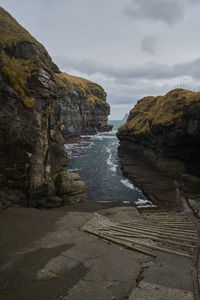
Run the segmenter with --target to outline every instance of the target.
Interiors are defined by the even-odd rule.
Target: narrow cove
[[[147,200],[143,193],[126,178],[123,175],[121,169],[117,151],[119,144],[119,142],[116,136],[117,129],[122,125],[124,121],[113,120],[108,122],[113,126],[113,130],[109,132],[99,133],[93,136],[82,136],[80,143],[66,144],[66,149],[69,157],[68,170],[70,172],[78,172],[83,180],[86,182],[88,187],[86,195],[88,202],[114,202],[133,203],[138,207],[144,206],[147,207],[152,206],[151,202]]]

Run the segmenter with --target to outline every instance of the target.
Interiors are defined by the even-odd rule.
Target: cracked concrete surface
[[[178,259],[172,255],[165,254],[156,259],[151,258],[105,241],[81,231],[80,227],[93,218],[95,213],[99,214],[104,217],[109,218],[110,222],[126,220],[128,218],[137,218],[138,214],[135,208],[131,206],[127,206],[106,208],[106,206],[94,205],[85,203],[74,206],[48,210],[42,210],[19,208],[12,208],[0,212],[0,300],[56,300],[60,299],[69,300],[105,300],[136,299],[154,299],[152,298],[140,298],[139,290],[143,289],[144,284],[146,290],[159,286],[170,289],[183,289],[189,294],[192,289],[190,272],[191,262],[184,258]],[[141,268],[145,269],[138,279]],[[180,299],[172,297],[170,293],[170,299]],[[133,296],[138,290],[138,296]],[[158,299],[168,299],[166,298],[154,298]]]

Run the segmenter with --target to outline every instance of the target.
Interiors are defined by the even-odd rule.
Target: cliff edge
[[[170,175],[177,176],[190,181],[198,181],[200,176],[200,93],[181,89],[176,89],[171,91],[164,96],[152,97],[146,97],[140,100],[131,111],[127,121],[124,125],[120,127],[117,135],[120,140],[121,148],[125,147],[137,156],[150,162],[160,170]]]
[[[107,117],[109,113],[109,106],[106,102],[106,94],[100,86],[88,81],[62,73],[54,63],[44,47],[36,40],[8,13],[0,7],[0,146],[0,208],[4,208],[15,204],[34,207],[56,207],[69,203],[73,203],[83,200],[85,195],[86,186],[77,173],[66,173],[67,157],[64,147],[67,139],[85,133],[91,133],[111,129],[107,123]]]

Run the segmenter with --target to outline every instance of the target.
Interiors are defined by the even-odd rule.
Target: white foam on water
[[[78,143],[75,143],[71,144],[66,144],[64,145],[65,149],[68,149],[66,150],[71,149],[72,149],[78,146],[79,145],[81,144]]]
[[[133,190],[134,189],[135,189],[134,185],[127,179],[121,179],[120,182],[125,186],[128,188]]]
[[[103,137],[100,135],[96,135],[92,137],[94,138],[92,139],[99,140],[103,140]]]
[[[153,205],[151,201],[146,199],[138,199],[135,203],[136,206],[140,208],[141,207],[156,207],[156,205]]]
[[[79,145],[78,147],[77,145],[77,148],[84,149],[91,148],[94,144],[94,142],[90,142],[82,141]]]
[[[106,151],[110,154],[111,153],[111,149],[109,148],[110,147],[106,148]]]
[[[112,172],[116,172],[117,166],[117,165],[112,162],[111,157],[112,159],[112,154],[110,148],[107,148],[106,150],[109,155],[106,162],[107,164],[110,168],[110,169]]]
[[[79,143],[65,144],[64,146],[68,155],[71,157],[73,156],[74,157],[83,155],[85,153],[83,152],[86,148],[87,149],[91,148],[94,144],[94,142],[82,141]]]
[[[82,135],[79,137],[84,138],[91,138],[95,136],[93,135]]]
[[[139,191],[137,192],[141,192],[141,190],[134,186],[135,185],[131,183],[129,179],[121,179],[120,182],[128,188],[134,190]]]
[[[73,168],[75,169],[68,169],[68,172],[74,172],[82,170],[83,169],[77,168]]]
[[[118,165],[112,165],[114,166],[110,167],[110,169],[112,172],[116,172],[117,166]]]
[[[102,138],[107,139],[115,139],[117,137],[110,135],[101,135]]]

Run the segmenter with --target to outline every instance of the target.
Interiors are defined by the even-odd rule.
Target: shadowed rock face
[[[60,87],[61,98],[59,104],[61,111],[61,116],[60,116],[63,126],[63,135],[67,138],[65,139],[76,137],[82,134],[94,134],[98,132],[107,131],[111,130],[112,126],[107,124],[108,116],[110,113],[110,107],[106,100],[106,94],[102,87],[89,81],[85,79],[69,75],[64,73],[59,73],[61,74],[56,74],[57,81]]]
[[[126,124],[119,128],[117,135],[120,140],[120,145],[121,149],[125,148],[135,155],[150,162],[159,169],[171,175],[180,176],[192,180],[196,179],[192,176],[200,177],[200,93],[179,89],[175,89],[164,96],[152,97],[146,97],[138,101],[136,105],[131,111]]]
[[[64,147],[67,138],[79,135],[83,133],[91,133],[93,126],[95,131],[108,130],[107,117],[109,113],[109,106],[106,102],[106,95],[101,87],[86,80],[87,85],[82,86],[81,82],[85,80],[79,78],[75,84],[77,78],[61,73],[58,68],[52,61],[44,47],[39,43],[4,10],[0,7],[0,137],[0,209],[16,204],[35,207],[55,207],[84,200],[86,186],[76,175],[66,173],[67,157]]]

